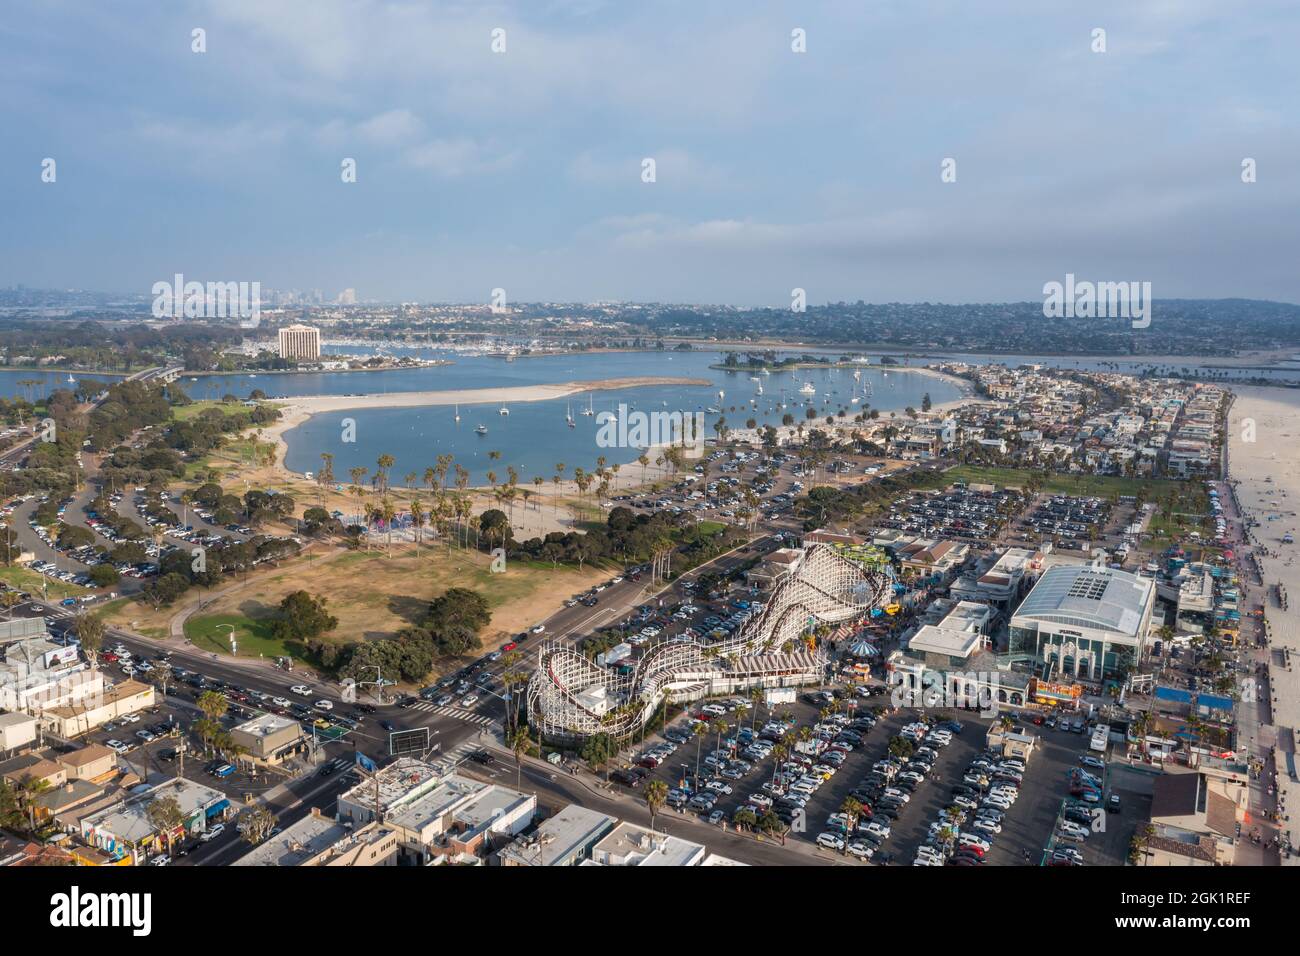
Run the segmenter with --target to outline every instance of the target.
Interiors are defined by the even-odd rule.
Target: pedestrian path
[[[411,705],[408,709],[453,718],[486,727],[494,722],[492,718],[449,706],[440,706],[427,702],[419,702]]]

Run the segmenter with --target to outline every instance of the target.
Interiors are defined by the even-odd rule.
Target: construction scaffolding
[[[735,693],[745,689],[800,686],[820,681],[825,661],[807,639],[819,625],[834,625],[860,618],[892,598],[890,576],[847,559],[829,545],[817,544],[807,547],[798,567],[777,582],[763,610],[730,636],[717,643],[675,637],[650,646],[632,669],[599,667],[566,644],[551,640],[538,647],[537,669],[529,683],[527,698],[530,724],[548,740],[574,743],[601,732],[621,740],[639,731],[665,701],[683,703],[720,693]]]

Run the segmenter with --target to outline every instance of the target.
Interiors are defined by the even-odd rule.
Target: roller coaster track
[[[579,740],[601,732],[620,738],[632,735],[650,719],[665,699],[680,703],[706,695],[715,683],[730,677],[732,690],[739,679],[760,687],[778,666],[772,655],[792,644],[798,645],[815,625],[842,623],[864,615],[887,600],[890,581],[886,574],[860,566],[825,544],[808,547],[797,569],[776,583],[762,611],[750,619],[735,634],[718,642],[668,640],[650,646],[629,675],[595,665],[569,646],[555,642],[544,644],[538,649],[538,665],[528,688],[529,721],[549,739]]]

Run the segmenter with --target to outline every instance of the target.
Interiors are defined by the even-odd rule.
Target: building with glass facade
[[[1031,656],[1052,666],[1050,675],[1098,682],[1119,677],[1137,665],[1142,655],[1156,597],[1152,580],[1098,565],[1050,567],[1040,578],[1010,620],[1010,650],[1013,655]]]

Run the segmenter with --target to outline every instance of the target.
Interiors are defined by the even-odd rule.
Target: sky
[[[531,0],[519,3],[364,0],[7,0],[0,30],[0,284],[147,294],[157,280],[259,281],[265,289],[355,289],[363,301],[483,302],[501,288],[509,301],[645,301],[787,306],[796,287],[812,302],[980,302],[1037,300],[1049,280],[1151,281],[1155,298],[1236,296],[1300,302],[1300,123],[1297,90],[1300,8],[1287,0],[980,0],[645,0]],[[343,182],[343,160],[356,160],[356,182]],[[1242,182],[1243,160],[1254,159],[1255,182]],[[203,29],[207,52],[194,53],[193,30]],[[54,159],[55,182],[42,182],[44,160]],[[646,158],[655,160],[655,182],[642,181]],[[806,52],[794,52],[793,30],[803,30]],[[504,30],[504,53],[493,50],[494,30]],[[942,177],[946,159],[955,160],[955,182]]]

